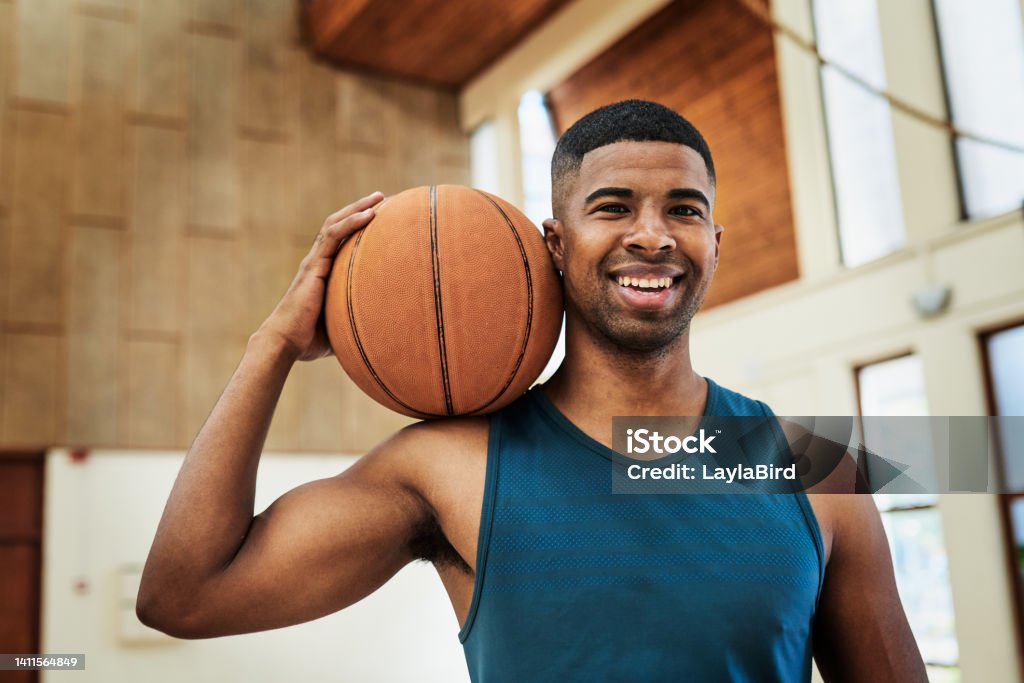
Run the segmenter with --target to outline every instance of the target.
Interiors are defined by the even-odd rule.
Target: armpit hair
[[[413,557],[419,560],[431,562],[437,567],[453,567],[467,574],[472,574],[472,570],[447,539],[433,509],[425,501],[421,501],[425,513],[420,524],[415,527],[408,541],[408,547]]]

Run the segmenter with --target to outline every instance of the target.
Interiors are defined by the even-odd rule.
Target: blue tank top
[[[622,457],[582,432],[554,407],[537,386],[491,418],[473,598],[460,636],[473,682],[574,681],[809,681],[811,677],[811,627],[824,575],[823,545],[816,520],[805,494],[612,494],[611,460]],[[709,379],[705,416],[771,416],[766,405],[721,387]]]

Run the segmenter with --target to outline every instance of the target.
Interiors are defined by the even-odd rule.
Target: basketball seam
[[[432,273],[434,292],[436,323],[442,380],[447,415],[452,415],[454,411],[447,363],[440,275],[440,265],[439,250],[437,238],[437,186],[431,184],[429,194],[429,224],[432,259]]]
[[[526,353],[532,329],[533,305],[533,286],[529,260],[521,238],[514,224],[499,204],[485,193],[479,190],[474,190],[496,208],[510,229],[517,243],[523,263],[525,273],[527,293],[527,312],[523,343],[511,373],[505,383],[493,398],[479,407],[467,412],[475,413],[485,409],[499,399],[513,382],[517,375]]]
[[[352,287],[353,281],[353,268],[356,254],[365,231],[360,231],[355,239],[348,263],[348,271],[346,295],[350,326],[353,339],[366,368],[381,389],[396,403],[418,415],[429,417],[443,417],[439,415],[426,413],[406,404],[397,397],[386,385],[375,370],[368,357],[362,344],[357,328],[353,305]]]

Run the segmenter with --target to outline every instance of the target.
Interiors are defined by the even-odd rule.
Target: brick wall
[[[718,183],[714,219],[726,227],[722,239],[722,258],[704,308],[724,303],[798,278],[798,266],[772,33],[735,2],[724,0],[676,0],[552,90],[549,97],[560,132],[595,107],[628,98],[652,99],[671,107],[693,122],[707,139],[715,162]]]
[[[279,299],[327,213],[376,188],[389,193],[429,182],[468,182],[468,144],[458,129],[453,95],[337,71],[313,61],[300,43],[296,2],[281,0],[0,0],[0,446],[72,445],[159,448],[187,448],[236,365],[248,337]],[[333,358],[299,365],[288,380],[266,446],[278,450],[363,450],[406,421],[375,405],[353,386]]]

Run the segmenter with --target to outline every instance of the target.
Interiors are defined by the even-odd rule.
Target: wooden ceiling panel
[[[315,53],[342,66],[358,68],[453,89],[460,86],[486,68],[569,0],[351,0],[313,0],[306,3],[304,11],[308,38]]]

